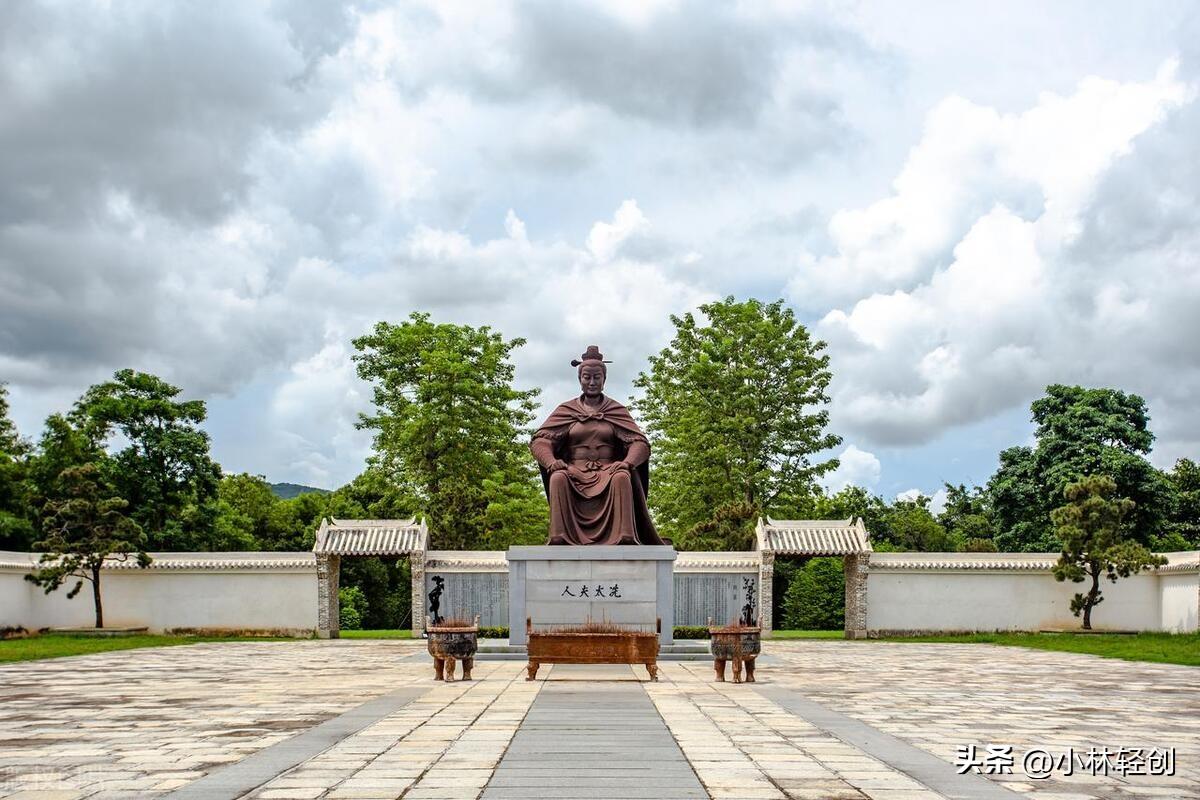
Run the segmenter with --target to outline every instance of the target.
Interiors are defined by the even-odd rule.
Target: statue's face
[[[581,390],[584,395],[590,397],[594,397],[602,394],[604,388],[605,378],[604,370],[601,366],[590,364],[584,364],[579,371],[579,378]]]

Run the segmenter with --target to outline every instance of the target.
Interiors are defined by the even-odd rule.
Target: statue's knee
[[[558,489],[566,489],[568,482],[568,477],[565,470],[560,470],[551,474],[549,480],[549,486],[552,491]]]
[[[613,474],[611,482],[619,487],[627,487],[631,488],[631,483],[629,471],[618,471]]]

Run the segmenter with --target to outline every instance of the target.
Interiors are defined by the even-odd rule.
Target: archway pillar
[[[761,634],[763,638],[771,638],[773,631],[773,580],[775,553],[770,551],[760,551],[761,558],[759,572],[759,623],[762,630]]]
[[[870,553],[865,552],[844,555],[845,597],[844,630],[846,639],[858,639],[867,637],[867,589]]]
[[[414,638],[422,636],[425,629],[427,616],[425,586],[425,551],[415,551],[410,554],[411,580],[411,609],[412,633]]]
[[[340,610],[339,599],[340,555],[320,552],[317,556],[318,600],[318,637],[323,638],[340,638]]]

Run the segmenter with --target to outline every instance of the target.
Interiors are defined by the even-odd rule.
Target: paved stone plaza
[[[528,684],[521,661],[478,661],[473,682],[436,683],[422,643],[382,641],[223,642],[130,651],[0,666],[0,797],[5,798],[393,798],[878,798],[882,799],[1032,797],[1044,800],[1103,798],[1200,798],[1200,693],[1196,668],[1133,663],[1088,656],[979,645],[928,645],[832,641],[766,643],[757,685],[715,684],[707,662],[663,662],[660,683],[646,683],[644,670],[621,667],[553,667]],[[1083,757],[1091,748],[1175,748],[1174,776],[1100,774],[1059,763],[1044,780],[1023,773],[1023,755],[1037,747]],[[987,761],[1002,775],[957,774],[958,749],[975,745],[982,760],[989,744],[1012,746],[1013,772],[1004,774],[1002,756]]]

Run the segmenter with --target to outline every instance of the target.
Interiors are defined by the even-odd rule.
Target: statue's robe
[[[661,545],[670,543],[658,537],[647,507],[649,442],[622,404],[606,396],[596,408],[587,406],[581,397],[560,404],[534,434],[530,448],[540,467],[550,507],[550,531],[548,545],[627,544]],[[551,474],[549,467],[556,460],[563,460],[569,467]],[[631,464],[630,470],[614,469],[613,464],[622,461]]]

